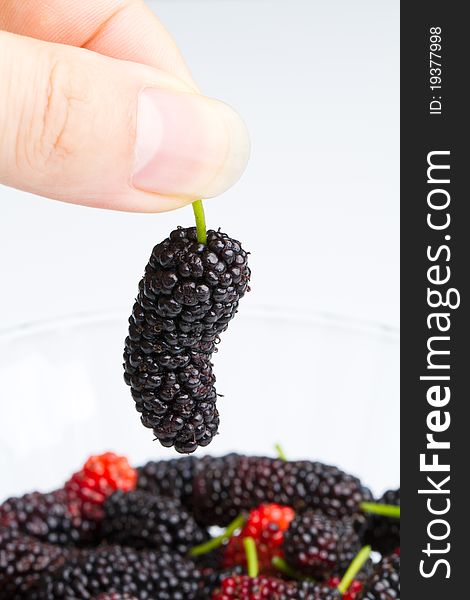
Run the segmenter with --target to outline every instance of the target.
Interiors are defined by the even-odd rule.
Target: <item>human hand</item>
[[[198,198],[217,195],[232,185],[243,172],[249,153],[248,135],[242,121],[229,106],[200,94],[172,38],[142,0],[0,0],[0,69],[0,183],[59,200],[97,207],[131,211],[156,212],[177,208]]]

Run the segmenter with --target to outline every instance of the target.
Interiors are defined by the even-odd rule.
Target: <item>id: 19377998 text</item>
[[[430,27],[429,32],[429,86],[432,96],[429,105],[429,113],[432,115],[440,115],[442,112],[442,97],[441,93],[442,87],[442,27]]]

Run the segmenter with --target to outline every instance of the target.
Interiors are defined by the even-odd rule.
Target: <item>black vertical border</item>
[[[401,88],[401,406],[401,494],[402,498],[401,595],[404,600],[447,600],[460,597],[470,598],[470,554],[464,542],[470,534],[470,487],[469,470],[470,420],[467,416],[470,403],[469,386],[465,380],[470,377],[470,332],[467,300],[470,274],[470,195],[469,191],[470,157],[467,140],[470,136],[468,87],[470,26],[464,16],[465,2],[419,1],[401,3]],[[426,297],[428,261],[425,253],[428,244],[438,246],[445,234],[431,231],[427,226],[427,195],[430,189],[426,176],[428,151],[450,150],[450,161],[451,225],[449,229],[451,254],[451,285],[459,289],[462,303],[457,310],[450,310],[452,322],[450,331],[451,399],[448,409],[451,414],[451,427],[441,437],[452,442],[447,456],[451,465],[450,496],[451,508],[446,517],[451,527],[449,539],[439,543],[428,539],[427,526],[432,517],[426,510],[426,497],[416,492],[426,486],[426,475],[419,470],[419,455],[426,450],[426,416],[431,408],[426,401],[427,384],[418,379],[426,371],[428,330],[426,320],[429,311]],[[429,27],[442,27],[443,65],[442,116],[430,115],[428,108],[432,93],[429,88]],[[433,577],[425,579],[419,573],[420,560],[427,559],[428,569],[432,562],[423,552],[429,540],[435,548],[442,548],[448,541],[451,545],[450,553],[433,556],[448,559],[451,569],[451,578],[445,579],[446,569],[440,566]]]

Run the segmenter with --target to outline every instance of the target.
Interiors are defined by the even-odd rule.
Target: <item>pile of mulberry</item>
[[[6,500],[0,507],[0,600],[227,600],[399,600],[399,557],[396,553],[385,556],[375,568],[366,548],[360,561],[354,561],[373,522],[370,513],[359,514],[361,499],[369,500],[370,494],[359,480],[333,467],[310,461],[292,461],[232,454],[220,457],[183,457],[177,460],[151,462],[134,470],[123,457],[108,453],[91,457],[80,471],[67,481],[64,488],[50,493],[35,492]],[[399,523],[398,519],[382,523],[380,530],[375,529],[376,547],[386,539],[388,546],[399,546]],[[226,534],[218,537],[218,531],[208,531],[215,525],[225,525],[237,518]],[[399,504],[398,494],[389,492],[381,500],[388,504]],[[352,578],[352,583],[342,596],[339,590]],[[351,564],[348,579],[343,577]]]
[[[155,436],[164,447],[174,446],[179,453],[191,453],[199,446],[207,446],[218,431],[219,415],[216,406],[217,395],[211,359],[220,335],[225,330],[237,311],[239,301],[248,289],[250,271],[247,265],[247,254],[241,247],[240,243],[223,233],[211,230],[207,232],[207,244],[197,242],[196,228],[179,228],[171,233],[169,237],[154,248],[139,287],[138,295],[129,322],[129,334],[126,338],[124,358],[125,380],[129,386],[143,425],[153,430]]]

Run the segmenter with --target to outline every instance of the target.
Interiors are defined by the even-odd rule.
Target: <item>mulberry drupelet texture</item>
[[[239,301],[249,288],[250,271],[247,265],[247,254],[241,247],[240,243],[221,232],[208,230],[206,245],[197,242],[196,228],[178,228],[168,238],[154,248],[144,275],[139,284],[139,293],[129,321],[129,334],[126,339],[124,358],[125,381],[129,385],[143,425],[153,430],[155,436],[164,447],[174,446],[179,453],[191,453],[199,446],[207,446],[218,431],[219,416],[216,406],[217,397],[211,359],[220,335],[225,330],[237,311]]]
[[[66,552],[57,546],[43,543],[34,538],[20,534],[14,529],[4,529],[0,527],[0,597],[4,600],[24,600],[33,596],[45,573],[52,573],[61,568],[65,560]]]
[[[276,578],[263,576],[253,577],[235,575],[224,578],[221,583],[220,588],[215,591],[212,596],[213,600],[262,600],[266,599],[275,600],[341,600],[341,594],[336,590],[323,585],[305,581],[303,582],[286,581]]]
[[[194,564],[175,554],[158,553],[154,551],[142,551],[119,546],[100,546],[82,554],[67,562],[63,569],[47,582],[37,600],[88,600],[104,593],[112,593],[127,594],[139,600],[196,600],[200,575]]]
[[[248,511],[262,503],[275,503],[291,506],[295,512],[301,512],[307,509],[316,509],[334,518],[350,516],[358,512],[360,502],[371,498],[371,494],[356,477],[345,473],[335,467],[316,462],[306,461],[286,461],[265,457],[249,456],[230,454],[223,457],[209,459],[202,469],[195,474],[193,485],[193,509],[197,520],[203,524],[226,526],[242,511]]]
[[[179,499],[186,506],[191,506],[191,501],[194,475],[200,470],[203,463],[207,462],[207,458],[200,459],[193,456],[184,456],[179,458],[175,458],[168,460],[150,461],[141,467],[137,468],[138,475],[137,484],[137,489],[156,495]]]
[[[97,523],[83,515],[77,499],[69,494],[66,490],[62,489],[47,493],[33,492],[20,497],[12,497],[0,505],[0,525],[34,537],[41,541],[62,546],[73,545],[86,545],[94,542],[96,535]]]
[[[245,570],[242,566],[236,566],[230,569],[223,570],[220,564],[212,566],[201,566],[197,563],[200,569],[201,577],[199,584],[199,590],[197,598],[199,600],[207,600],[212,598],[215,591],[220,589],[223,580],[228,577],[239,576],[244,574]]]
[[[376,566],[375,571],[371,578],[366,583],[361,598],[365,600],[400,600],[400,556],[396,554],[391,555],[384,557],[382,561]]]
[[[318,512],[308,511],[295,517],[285,533],[283,546],[286,560],[295,570],[318,579],[324,579],[334,574],[343,573],[361,548],[361,543],[358,535],[354,530],[352,522],[347,519],[332,519]]]
[[[156,496],[139,490],[131,492],[116,492],[107,499],[104,504],[104,518],[102,522],[102,536],[111,543],[138,548],[146,548],[168,553],[175,552],[183,555],[188,553],[191,548],[205,541],[208,537],[207,533],[197,524],[191,514],[176,499]]]
[[[116,593],[103,593],[96,597],[94,600],[139,600],[134,596],[132,596],[128,594]]]
[[[294,600],[342,600],[343,598],[342,594],[335,588],[330,588],[320,583],[315,583],[307,581],[297,582],[293,587],[294,590],[291,596],[287,596],[285,599],[291,598]]]

